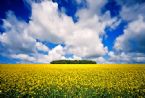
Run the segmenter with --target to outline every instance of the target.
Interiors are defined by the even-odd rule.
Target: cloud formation
[[[126,27],[123,31],[123,34],[116,38],[116,40],[114,46],[114,51],[109,53],[110,58],[108,59],[112,62],[125,63],[145,63],[144,60],[145,62],[145,13],[144,15],[145,5],[144,7],[145,3],[144,0],[138,0],[140,1],[134,0],[132,1],[118,1],[118,3],[122,5],[122,9],[120,13],[120,15],[124,21],[125,20],[128,21],[128,25]]]
[[[103,46],[103,45],[100,38],[99,37],[103,31],[105,27],[106,23],[102,21],[100,23],[99,19],[99,15],[98,17],[96,13],[93,17],[87,17],[87,15],[82,15],[86,17],[85,18],[80,15],[77,15],[80,17],[80,21],[76,23],[73,22],[72,18],[68,16],[63,13],[59,13],[58,11],[58,7],[57,3],[54,3],[50,1],[44,1],[40,3],[32,3],[32,13],[31,20],[28,24],[22,21],[16,19],[16,18],[12,13],[8,13],[8,17],[4,21],[4,26],[6,29],[8,31],[2,34],[1,33],[0,40],[5,49],[11,49],[6,52],[11,53],[11,54],[13,58],[18,58],[25,61],[30,61],[34,62],[40,57],[44,59],[43,61],[40,60],[40,62],[48,62],[57,58],[57,59],[61,59],[67,53],[75,55],[73,56],[85,57],[96,56],[100,56],[104,55],[107,51],[107,48]],[[46,41],[54,43],[63,44],[64,42],[65,46],[65,47],[58,46],[62,49],[58,48],[61,50],[66,49],[63,53],[61,52],[55,52],[55,51],[58,47],[57,45],[54,49],[50,50],[47,46],[40,42],[37,42],[36,39],[38,39],[41,41]],[[39,51],[43,51],[48,52],[48,55],[39,53]],[[100,28],[96,29],[97,25],[102,25],[100,30]],[[86,21],[84,24],[84,18]],[[14,24],[16,25],[11,25]],[[7,55],[9,54],[4,54]]]
[[[124,34],[118,37],[116,40],[115,46],[116,50],[118,50],[126,52],[140,52],[144,53],[145,51],[144,52],[145,48],[145,21],[144,21],[142,16],[140,16],[139,18],[138,16],[138,20],[134,21],[130,23],[129,23],[128,27],[124,30]]]
[[[43,0],[39,3],[31,2],[27,0],[26,5],[28,2],[32,9],[32,14],[28,23],[19,19],[11,11],[7,12],[7,18],[2,20],[4,22],[3,26],[6,31],[0,34],[0,47],[1,45],[0,51],[1,51],[0,55],[11,58],[20,60],[18,63],[48,63],[53,60],[62,59],[91,59],[96,61],[100,63],[143,63],[145,58],[145,31],[145,15],[143,12],[145,8],[144,6],[145,4],[143,1],[136,1],[132,2],[128,1],[116,1],[122,8],[119,14],[119,16],[111,17],[109,9],[104,13],[102,13],[102,8],[109,2],[106,0],[86,0],[86,7],[78,9],[76,13],[75,12],[75,17],[79,17],[78,18],[77,22],[74,22],[73,18],[65,13],[65,11],[59,11],[58,4],[51,1]],[[106,35],[107,37],[106,28],[109,27],[113,29],[116,29],[122,21],[126,21],[128,24],[120,36],[117,37],[114,43],[114,50],[108,50],[108,46],[105,46],[102,40]],[[57,45],[51,49],[48,45],[42,42],[53,43]],[[82,2],[85,3],[81,0],[77,0],[78,5]],[[108,55],[108,58],[104,57]],[[136,13],[134,16],[134,11]],[[69,57],[66,55],[70,55]],[[130,57],[134,56],[134,58]]]

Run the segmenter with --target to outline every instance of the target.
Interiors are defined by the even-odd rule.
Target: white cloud
[[[143,16],[145,16],[145,12],[144,14],[145,8],[145,1],[143,0],[116,0],[116,1],[122,8],[120,12],[120,14],[121,18],[127,21],[133,21],[139,18],[137,17],[140,16],[140,15]]]
[[[114,46],[116,50],[130,52],[144,52],[145,48],[145,21],[144,21],[142,16],[138,17],[138,20],[134,21],[130,23],[129,23],[128,27],[124,30],[124,34],[120,36],[116,39],[115,46]]]
[[[98,63],[103,63],[101,64],[108,63],[107,60],[102,57],[98,57],[98,59],[97,57],[95,61]]]
[[[102,56],[103,55],[107,52],[106,47],[105,49],[99,37],[96,32],[91,30],[92,29],[80,29],[82,30],[77,30],[77,31],[73,33],[72,37],[70,37],[68,41],[66,43],[68,46],[68,51],[74,54],[75,55],[82,57],[98,56]]]
[[[124,30],[123,34],[116,38],[114,45],[114,50],[110,51],[108,54],[109,57],[107,61],[109,63],[144,63],[145,61],[145,51],[144,53],[145,47],[145,20],[145,16],[144,12],[145,8],[145,2],[141,0],[132,0],[127,1],[123,0],[120,1],[116,0],[116,1],[122,8],[120,12],[121,19],[122,19],[128,22],[128,24]],[[119,21],[115,22],[115,24],[116,24],[120,23],[120,19]],[[114,26],[113,27],[114,29]],[[116,26],[115,27],[116,29]]]
[[[144,14],[145,8],[145,4],[136,4],[136,5],[128,7],[127,6],[123,6],[122,10],[120,14],[124,20],[131,21],[133,21],[137,19],[139,15],[145,16],[145,12]]]
[[[145,61],[145,50],[144,52],[145,48],[145,22],[143,18],[143,16],[139,16],[138,19],[135,20],[129,23],[127,27],[124,31],[124,34],[123,34],[118,37],[117,38],[115,42],[114,49],[116,50],[113,52],[109,52],[110,59],[109,60],[110,62],[125,63],[144,63]]]
[[[58,7],[57,3],[54,3],[50,1],[43,1],[45,2],[35,4],[34,2],[32,5],[32,22],[31,20],[29,29],[32,36],[41,40],[45,40],[46,42],[46,40],[54,43],[60,43],[64,42],[65,38],[66,37],[71,34],[71,33],[73,30],[74,24],[72,18],[67,16],[67,15],[58,12]]]
[[[31,55],[35,54],[39,51],[37,50],[42,51],[48,52],[48,50],[49,50],[47,46],[41,43],[36,41],[36,39],[34,39],[31,35],[30,37],[28,30],[27,32],[28,24],[23,21],[17,20],[13,13],[12,12],[8,12],[8,14],[7,19],[3,20],[4,21],[4,25],[3,25],[7,31],[1,34],[0,35],[0,44],[4,47],[1,50],[1,51],[0,55],[4,55],[3,56],[15,58],[26,61],[35,61],[35,57],[28,56]]]
[[[109,1],[105,0],[86,0],[88,4],[88,9],[89,7],[88,11],[89,9],[88,14],[89,15],[94,16],[92,15],[96,14],[100,15],[101,13],[101,8]]]
[[[64,57],[65,53],[64,48],[61,46],[59,45],[54,48],[50,50],[49,50],[48,54],[35,53],[30,55],[28,54],[14,54],[8,55],[12,58],[21,60],[18,62],[20,63],[49,63],[53,60],[67,59]]]
[[[12,58],[17,59],[23,60],[21,61],[27,63],[31,62],[31,63],[37,60],[35,58],[30,56],[26,54],[19,54],[15,55],[17,54],[13,54],[9,56]]]
[[[49,52],[49,59],[50,61],[60,59],[62,59],[65,54],[64,48],[60,45],[57,46]]]
[[[90,3],[89,9],[85,9],[85,15],[82,15],[82,10],[78,11],[77,15],[80,17],[78,22],[76,23],[73,22],[72,18],[68,16],[63,13],[59,13],[57,3],[54,3],[49,1],[45,1],[39,4],[32,4],[32,20],[30,23],[29,29],[31,33],[31,36],[41,40],[46,40],[55,43],[65,43],[65,45],[69,51],[71,53],[77,56],[83,57],[85,56],[89,56],[96,55],[101,56],[105,54],[106,53],[106,49],[103,45],[100,38],[98,38],[102,35],[103,35],[105,27],[106,26],[112,23],[112,21],[108,12],[102,17],[98,16],[97,13],[89,17],[86,16],[89,15],[90,11],[93,14],[94,9],[98,9],[93,7],[95,7],[95,5],[92,5],[92,1],[88,1],[89,5]],[[101,1],[97,2],[97,4],[100,8],[101,6],[98,4],[105,4]]]
[[[60,45],[57,46],[51,50],[50,50],[48,54],[41,54],[39,53],[34,55],[34,56],[36,59],[36,61],[34,62],[41,63],[49,63],[53,60],[56,60],[65,59],[65,55],[64,57],[65,53],[64,48]]]
[[[39,42],[36,43],[36,48],[40,51],[44,51],[48,52],[49,50],[47,46]]]
[[[14,15],[10,14],[9,14],[8,18],[4,20],[4,27],[5,27],[7,31],[2,34],[0,34],[0,42],[5,48],[9,52],[5,55],[13,55],[10,57],[19,59],[18,58],[23,61],[33,62],[38,63],[47,63],[53,60],[62,59],[67,59],[64,54],[73,54],[74,57],[70,58],[73,59],[91,58],[95,58],[97,57],[99,62],[103,61],[103,57],[102,56],[106,54],[108,51],[107,47],[104,46],[102,42],[102,36],[105,35],[105,31],[104,31],[106,26],[112,26],[115,22],[119,21],[115,18],[112,19],[110,16],[110,12],[106,12],[103,16],[101,13],[101,9],[105,4],[108,1],[104,0],[101,0],[94,2],[94,0],[87,0],[88,6],[88,8],[80,9],[75,15],[80,17],[79,18],[78,22],[74,23],[71,17],[68,16],[64,13],[62,13],[58,12],[58,7],[57,3],[53,3],[52,1],[47,1],[45,0],[40,3],[32,3],[32,13],[31,20],[27,23],[17,20]],[[60,44],[65,44],[65,46],[63,47],[59,45],[55,47],[51,50],[47,46],[42,43],[41,42],[42,41],[50,42]],[[38,51],[43,51],[48,53],[45,53],[45,54]],[[40,42],[36,42],[37,38]]]
[[[34,39],[30,36],[29,35],[27,31],[26,32],[27,25],[26,23],[22,21],[18,21],[15,16],[14,16],[12,12],[9,12],[8,15],[7,19],[4,20],[4,24],[3,26],[8,30],[2,34],[0,34],[0,41],[7,51],[8,52],[12,53],[19,52],[17,53],[21,52],[22,54],[22,52],[27,53],[36,52],[35,49],[35,43],[36,43],[35,39]]]
[[[112,51],[108,53],[109,56],[108,63],[144,63],[145,59],[145,54],[141,53],[131,53],[127,52],[129,53],[122,52],[118,53]]]

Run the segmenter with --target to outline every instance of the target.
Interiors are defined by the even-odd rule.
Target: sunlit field
[[[100,64],[94,65],[51,65],[47,64],[29,65],[22,65],[16,64],[18,65],[0,65],[0,98],[145,98],[145,65],[98,65]]]

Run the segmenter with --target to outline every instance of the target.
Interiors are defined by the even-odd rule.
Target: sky
[[[49,63],[54,60],[61,60],[65,59],[70,60],[79,60],[83,59],[88,60],[93,60],[99,63],[145,63],[145,0],[0,0],[0,63]]]

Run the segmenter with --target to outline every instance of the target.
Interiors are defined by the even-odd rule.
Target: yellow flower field
[[[84,65],[86,64],[78,65],[66,65],[68,64],[64,65],[38,64],[34,65],[35,64],[24,64],[6,65],[2,65],[1,63],[0,68],[0,98],[145,98],[145,65],[128,65],[124,64],[120,65],[115,64],[111,65],[95,64],[97,65]]]

